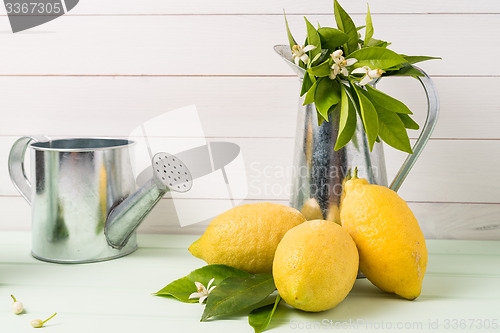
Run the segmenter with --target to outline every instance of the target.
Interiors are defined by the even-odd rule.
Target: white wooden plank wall
[[[84,136],[127,136],[141,124],[166,112],[191,104],[196,104],[207,141],[229,141],[240,145],[247,172],[248,196],[234,198],[238,202],[270,201],[287,204],[288,169],[292,162],[298,83],[286,65],[274,53],[272,45],[287,42],[281,10],[287,11],[292,32],[301,39],[306,35],[302,15],[323,25],[332,25],[332,1],[262,0],[247,2],[224,0],[212,1],[82,0],[68,15],[22,33],[12,34],[4,8],[0,6],[0,88],[0,230],[30,230],[30,209],[11,184],[6,166],[9,149],[18,136],[43,133],[53,137]],[[500,54],[500,2],[496,0],[449,1],[372,0],[370,4],[375,28],[375,37],[391,41],[393,49],[405,54],[442,56],[444,60],[425,63],[421,65],[434,79],[441,97],[441,117],[432,139],[400,191],[415,212],[426,235],[431,238],[500,239],[500,67],[495,65]],[[200,233],[208,221],[180,228],[171,199],[165,198],[139,229],[146,233]],[[404,100],[417,115],[420,124],[425,119],[424,93],[416,80],[396,78],[383,80],[380,85],[383,90]],[[179,199],[194,210],[230,200],[207,196]],[[341,2],[359,25],[363,24],[366,1],[350,0]],[[385,151],[389,177],[395,174],[405,155],[386,147]],[[162,135],[166,138],[183,136],[166,130]],[[410,133],[413,140],[419,133]]]

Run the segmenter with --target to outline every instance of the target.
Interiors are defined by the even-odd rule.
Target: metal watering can
[[[32,207],[32,254],[35,258],[46,261],[60,263],[82,263],[109,260],[129,254],[137,248],[135,230],[167,191],[187,192],[192,186],[192,176],[184,163],[175,156],[165,153],[157,153],[152,160],[152,176],[141,188],[137,189],[132,169],[131,152],[134,141],[106,138],[77,138],[53,140],[43,136],[18,138],[11,149],[8,164],[10,176],[16,188]],[[24,164],[25,154],[28,147],[31,154],[31,183],[25,173]]]
[[[354,137],[347,145],[337,151],[334,148],[338,134],[338,121],[332,113],[328,122],[324,122],[318,127],[317,113],[313,104],[302,106],[304,100],[299,100],[299,107],[295,148],[292,191],[290,202],[291,206],[302,211],[308,219],[326,219],[339,222],[340,202],[344,180],[349,172],[357,166],[360,178],[365,178],[372,184],[388,186],[383,147],[381,143],[376,143],[372,151],[370,152],[367,138],[358,115],[357,127]],[[437,122],[439,111],[439,99],[437,91],[432,81],[426,73],[414,65],[424,76],[418,78],[425,91],[428,105],[427,117],[419,137],[412,149],[414,153],[408,156],[397,173],[395,178],[389,186],[392,190],[397,191],[420,155],[431,135]],[[303,79],[305,70],[293,63],[290,47],[286,45],[277,45],[273,48],[287,63],[298,76],[299,80]]]

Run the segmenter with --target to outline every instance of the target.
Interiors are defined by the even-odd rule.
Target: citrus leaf
[[[343,32],[338,29],[328,27],[318,28],[318,33],[320,37],[322,48],[329,49],[333,50],[340,46],[344,44],[349,40],[349,36]]]
[[[425,75],[416,69],[411,65],[407,63],[404,63],[400,65],[400,68],[396,68],[395,70],[389,70],[383,75],[386,76],[410,76],[415,78],[420,76],[421,77]]]
[[[258,274],[245,277],[230,277],[226,279],[221,283],[212,291],[207,299],[207,304],[201,318],[201,321],[207,321],[209,318],[220,315],[225,315],[239,312],[262,301],[276,290],[273,278],[271,274]]]
[[[282,12],[284,12],[284,16],[286,25],[288,39],[289,41],[290,48],[291,50],[293,46],[297,44],[295,40],[290,31],[289,26],[287,20],[285,11]]]
[[[315,104],[319,112],[324,119],[328,121],[328,113],[330,108],[340,102],[340,87],[339,82],[335,80],[331,80],[327,77],[323,77],[317,81],[317,86],[315,94]]]
[[[318,77],[322,77],[329,76],[330,74],[330,65],[328,61],[328,60],[324,62],[317,66],[309,68],[307,71],[313,75]]]
[[[278,295],[276,298],[274,303],[255,309],[249,314],[248,319],[249,323],[254,329],[256,333],[260,333],[264,331],[270,323],[273,316],[275,312],[277,307],[281,300],[281,297]]]
[[[372,151],[373,147],[378,135],[379,127],[379,123],[376,109],[371,102],[361,91],[362,89],[358,87],[353,83],[351,83],[355,90],[358,98],[360,110],[361,117],[368,140],[370,151]]]
[[[372,47],[381,47],[385,48],[391,44],[389,42],[373,38],[371,38],[368,43],[365,43],[365,46]]]
[[[316,106],[315,107],[317,114],[318,127],[319,125],[320,127],[325,120],[328,121],[320,112]]]
[[[397,149],[411,154],[413,153],[405,126],[402,121],[397,114],[392,112],[386,111],[386,109],[381,108],[377,110],[379,122],[379,135],[381,139],[389,145]]]
[[[308,45],[312,45],[316,46],[316,48],[312,50],[311,50],[309,55],[311,59],[315,57],[316,55],[321,53],[321,49],[322,49],[320,37],[317,31],[311,23],[304,16],[305,22],[306,20],[307,32],[307,41]]]
[[[366,25],[366,31],[364,43],[366,46],[369,43],[372,37],[374,32],[374,28],[373,28],[371,16],[369,6],[367,2],[367,6]]]
[[[334,0],[334,14],[337,25],[339,29],[343,32],[348,35],[349,38],[347,42],[344,47],[344,51],[345,55],[348,55],[354,51],[358,48],[358,35],[356,27],[351,18],[340,5],[337,0]]]
[[[305,97],[303,105],[314,103],[315,99],[315,95],[317,87],[317,80],[311,87],[307,93],[306,97]]]
[[[439,57],[423,56],[411,56],[401,55],[406,61],[407,63],[412,64],[425,61],[439,59],[443,59]]]
[[[228,277],[247,277],[251,275],[246,272],[226,265],[218,264],[213,265],[207,265],[201,268],[195,270],[186,276],[172,282],[154,294],[157,296],[169,296],[174,297],[180,301],[187,303],[193,303],[198,302],[198,299],[189,299],[189,296],[198,290],[194,282],[200,282],[206,287],[209,281],[213,278],[215,279],[212,285],[216,286]]]
[[[304,76],[302,85],[301,90],[300,96],[303,96],[312,86],[316,81],[316,80],[313,75],[312,77],[310,74],[306,73]]]
[[[356,67],[368,66],[372,69],[387,69],[392,67],[406,62],[406,60],[395,52],[386,48],[380,47],[367,47],[355,51],[349,55],[350,58],[354,58],[359,61],[353,66]]]
[[[389,96],[382,92],[374,88],[369,85],[366,85],[367,90],[366,93],[368,97],[372,103],[377,109],[382,108],[388,111],[397,113],[412,114],[410,110],[405,104],[398,100],[394,98]]]
[[[312,63],[315,63],[322,55],[322,53],[317,53],[319,54],[315,54],[317,55],[312,59],[310,64],[308,65],[312,65]]]
[[[339,131],[337,139],[335,145],[334,150],[336,151],[340,149],[346,145],[350,141],[354,135],[356,129],[356,125],[357,121],[355,108],[347,94],[343,85],[341,85],[341,97],[340,108],[339,127]]]
[[[419,129],[419,125],[409,116],[405,114],[401,114],[399,113],[397,114],[403,123],[406,129],[418,130]]]

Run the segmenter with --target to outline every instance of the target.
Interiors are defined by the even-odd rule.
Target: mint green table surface
[[[124,258],[100,263],[73,265],[50,264],[33,259],[30,255],[30,233],[0,232],[0,333],[34,332],[29,323],[34,318],[44,319],[57,312],[57,316],[46,324],[42,332],[218,332],[253,332],[245,317],[231,317],[199,323],[204,306],[197,304],[186,304],[170,299],[150,295],[172,281],[205,264],[188,253],[187,248],[198,236],[160,235],[138,235],[139,250]],[[500,242],[489,241],[428,240],[429,262],[421,296],[416,301],[409,301],[381,292],[366,279],[358,280],[349,296],[336,308],[320,313],[307,313],[282,307],[271,324],[269,332],[312,332],[329,331],[378,332],[382,329],[409,332],[500,332]],[[25,305],[26,313],[17,316],[12,313],[10,294],[14,294]]]

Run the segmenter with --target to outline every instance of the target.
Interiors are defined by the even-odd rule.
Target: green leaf
[[[318,53],[311,61],[309,65],[309,69],[310,68],[312,64],[316,62],[322,55],[322,53]]]
[[[275,312],[277,307],[281,300],[281,297],[278,295],[276,298],[274,303],[255,309],[249,314],[248,319],[249,323],[254,329],[256,333],[260,333],[264,331],[267,327],[271,321],[272,317]]]
[[[356,92],[359,102],[360,112],[364,127],[365,131],[367,135],[370,151],[372,151],[373,147],[378,135],[379,127],[379,123],[376,109],[368,98],[361,92],[362,88],[357,87],[351,80],[351,84]]]
[[[373,38],[371,38],[369,42],[364,45],[366,47],[381,47],[385,48],[391,44],[389,42]]]
[[[406,129],[418,130],[419,129],[419,125],[409,116],[405,114],[401,114],[399,113],[397,114],[403,123]]]
[[[413,153],[408,136],[406,129],[402,121],[396,113],[390,112],[383,108],[377,108],[377,112],[379,121],[379,135],[381,139],[389,145],[397,149],[411,154]]]
[[[288,38],[290,47],[291,49],[294,45],[298,45],[297,44],[295,40],[290,31],[289,26],[287,20],[285,11],[282,12],[284,12],[284,16],[286,25],[287,33]]]
[[[367,6],[366,25],[366,31],[364,43],[367,44],[369,43],[372,37],[374,32],[374,28],[373,28],[371,16],[369,6],[367,2]]]
[[[349,36],[343,32],[338,29],[328,27],[318,28],[318,33],[320,37],[322,47],[325,49],[329,49],[333,50],[339,47],[344,44],[349,40]]]
[[[343,84],[341,86],[340,118],[339,116],[339,131],[334,150],[338,150],[345,146],[353,137],[356,129],[356,125],[357,121],[355,108],[347,93]]]
[[[360,26],[356,27],[357,32],[358,31],[361,30],[367,26],[365,25]]]
[[[420,77],[425,75],[423,74],[411,65],[407,63],[404,63],[399,66],[401,68],[397,69],[388,71],[383,75],[386,76],[410,76],[415,78],[420,76]]]
[[[328,60],[324,62],[317,66],[309,68],[307,71],[313,75],[318,77],[322,77],[329,76],[331,71],[330,70],[330,65]]]
[[[328,121],[328,113],[330,108],[340,102],[340,86],[339,82],[335,80],[331,80],[327,77],[322,77],[317,82],[317,86],[315,94],[315,104],[318,111],[324,119]]]
[[[316,106],[315,107],[317,114],[318,127],[319,125],[320,127],[325,120],[328,121],[327,118],[324,117],[320,112]]]
[[[311,59],[315,57],[316,55],[321,53],[321,49],[322,49],[320,37],[317,31],[311,23],[304,16],[305,22],[306,20],[307,32],[307,44],[316,46],[316,48],[312,50],[311,50],[309,55]]]
[[[407,63],[412,64],[429,60],[441,59],[443,59],[439,57],[423,56],[411,56],[401,55],[406,61]]]
[[[207,304],[202,316],[201,321],[207,321],[209,318],[220,315],[225,315],[238,312],[243,310],[262,301],[276,290],[272,274],[257,274],[246,277],[229,277],[221,283],[212,291],[207,299]]]
[[[300,96],[303,96],[312,86],[316,81],[314,77],[310,77],[312,76],[308,73],[305,73],[302,84]]]
[[[311,87],[307,93],[306,97],[305,97],[303,105],[314,103],[315,99],[315,95],[317,87],[317,80]]]
[[[206,287],[209,281],[213,278],[215,279],[212,285],[216,286],[228,277],[247,277],[251,275],[246,272],[226,265],[218,264],[213,265],[208,265],[193,271],[185,277],[179,279],[172,282],[154,294],[157,296],[171,296],[185,303],[193,303],[198,302],[198,299],[189,299],[189,296],[198,290],[194,282],[200,282]]]
[[[347,42],[344,47],[344,52],[346,56],[358,49],[358,35],[356,27],[354,23],[351,18],[340,5],[337,0],[334,0],[334,14],[337,25],[340,30],[348,35],[349,38]]]
[[[368,66],[372,69],[387,69],[398,65],[407,62],[404,58],[393,51],[386,48],[380,47],[366,47],[353,52],[348,56],[351,58],[355,58],[359,61],[353,66],[357,67]]]
[[[410,110],[405,104],[398,100],[376,89],[369,85],[365,85],[366,89],[367,89],[366,94],[372,103],[377,109],[382,108],[388,111],[397,113],[412,114]]]

